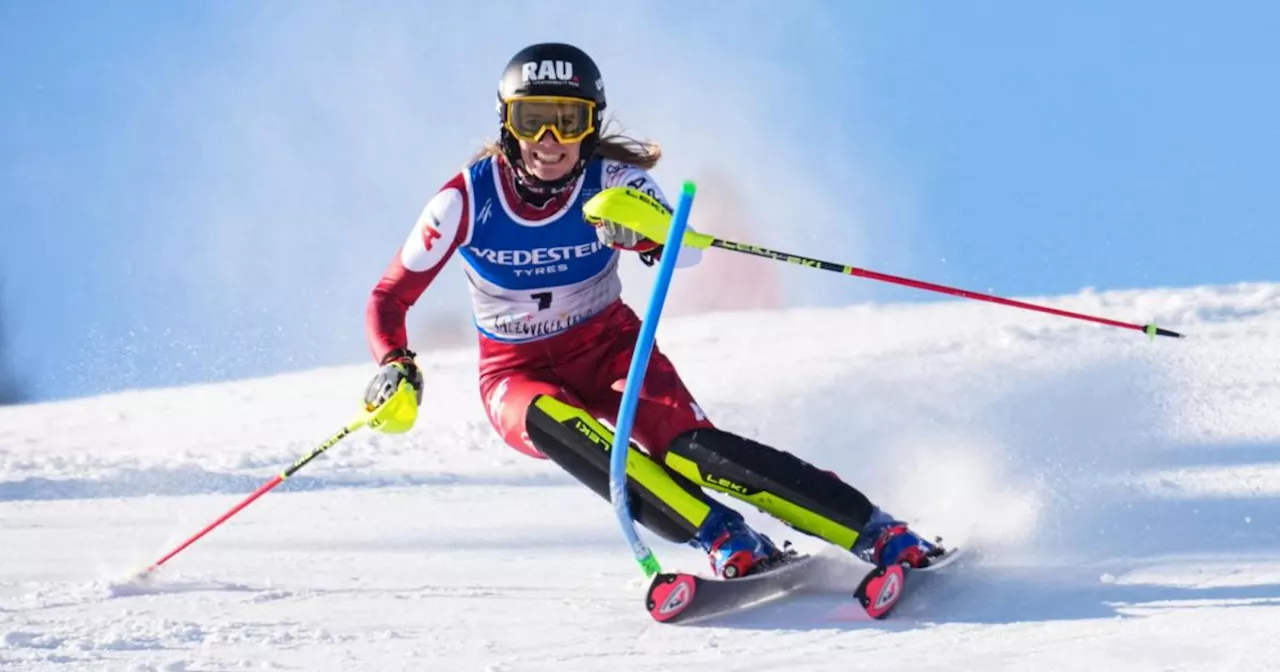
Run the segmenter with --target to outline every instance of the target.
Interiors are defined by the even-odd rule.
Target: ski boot
[[[905,565],[910,568],[918,568],[927,567],[934,559],[944,554],[944,549],[939,545],[926,541],[909,529],[906,523],[896,520],[877,507],[852,548],[855,555],[868,562],[882,568],[892,565]]]
[[[783,554],[768,537],[751,529],[737,511],[715,501],[709,515],[690,544],[707,552],[711,567],[716,577],[723,579],[733,579],[749,575],[765,565],[782,558]]]

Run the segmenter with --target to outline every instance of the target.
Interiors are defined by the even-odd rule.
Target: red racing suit
[[[489,157],[472,164],[446,183],[428,203],[400,251],[373,290],[367,306],[366,334],[374,359],[382,363],[389,352],[409,348],[404,316],[456,252],[464,261],[479,338],[479,392],[491,422],[508,444],[531,457],[544,457],[530,441],[525,429],[526,410],[536,395],[547,394],[577,406],[614,425],[641,320],[621,300],[617,250],[601,245],[580,211],[584,202],[604,188],[627,185],[663,200],[662,192],[646,171],[632,165],[597,158],[589,162],[573,189],[536,208],[518,197],[509,167],[501,157]],[[647,370],[633,428],[635,439],[659,460],[672,440],[684,432],[713,426],[682,382],[673,365],[655,345]],[[697,263],[698,250],[681,250],[680,266]]]

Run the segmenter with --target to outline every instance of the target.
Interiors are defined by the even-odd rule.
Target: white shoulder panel
[[[464,196],[458,189],[450,188],[439,191],[426,205],[402,249],[400,257],[402,265],[409,271],[423,272],[434,268],[443,261],[457,237],[461,226],[464,207]]]

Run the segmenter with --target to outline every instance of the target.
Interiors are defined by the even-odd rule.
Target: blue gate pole
[[[613,505],[624,535],[630,544],[634,555],[648,578],[662,571],[652,551],[639,536],[630,512],[626,490],[626,464],[639,394],[648,365],[656,331],[685,231],[696,187],[692,181],[685,181],[674,210],[668,235],[661,256],[651,296],[636,342],[620,406],[610,458],[610,492]]]

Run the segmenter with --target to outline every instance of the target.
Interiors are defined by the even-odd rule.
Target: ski
[[[646,595],[646,608],[653,620],[666,624],[685,624],[740,610],[794,593],[825,573],[819,566],[820,556],[791,554],[776,562],[763,571],[740,578],[727,580],[711,578],[689,572],[670,572],[654,575]],[[851,596],[867,619],[884,619],[910,594],[921,588],[927,576],[941,572],[964,555],[964,546],[948,549],[927,567],[915,569],[899,565],[871,569],[861,580]]]
[[[816,555],[788,555],[764,571],[731,580],[714,579],[691,573],[675,572],[657,574],[651,582],[646,597],[646,608],[655,620],[662,623],[687,623],[737,610],[790,593],[802,587],[811,576],[811,566],[818,560]]]
[[[853,597],[866,613],[867,618],[879,620],[886,618],[908,593],[917,589],[919,580],[932,573],[940,572],[962,555],[963,547],[949,549],[925,568],[911,568],[905,565],[893,565],[875,568],[864,577],[853,593]]]

